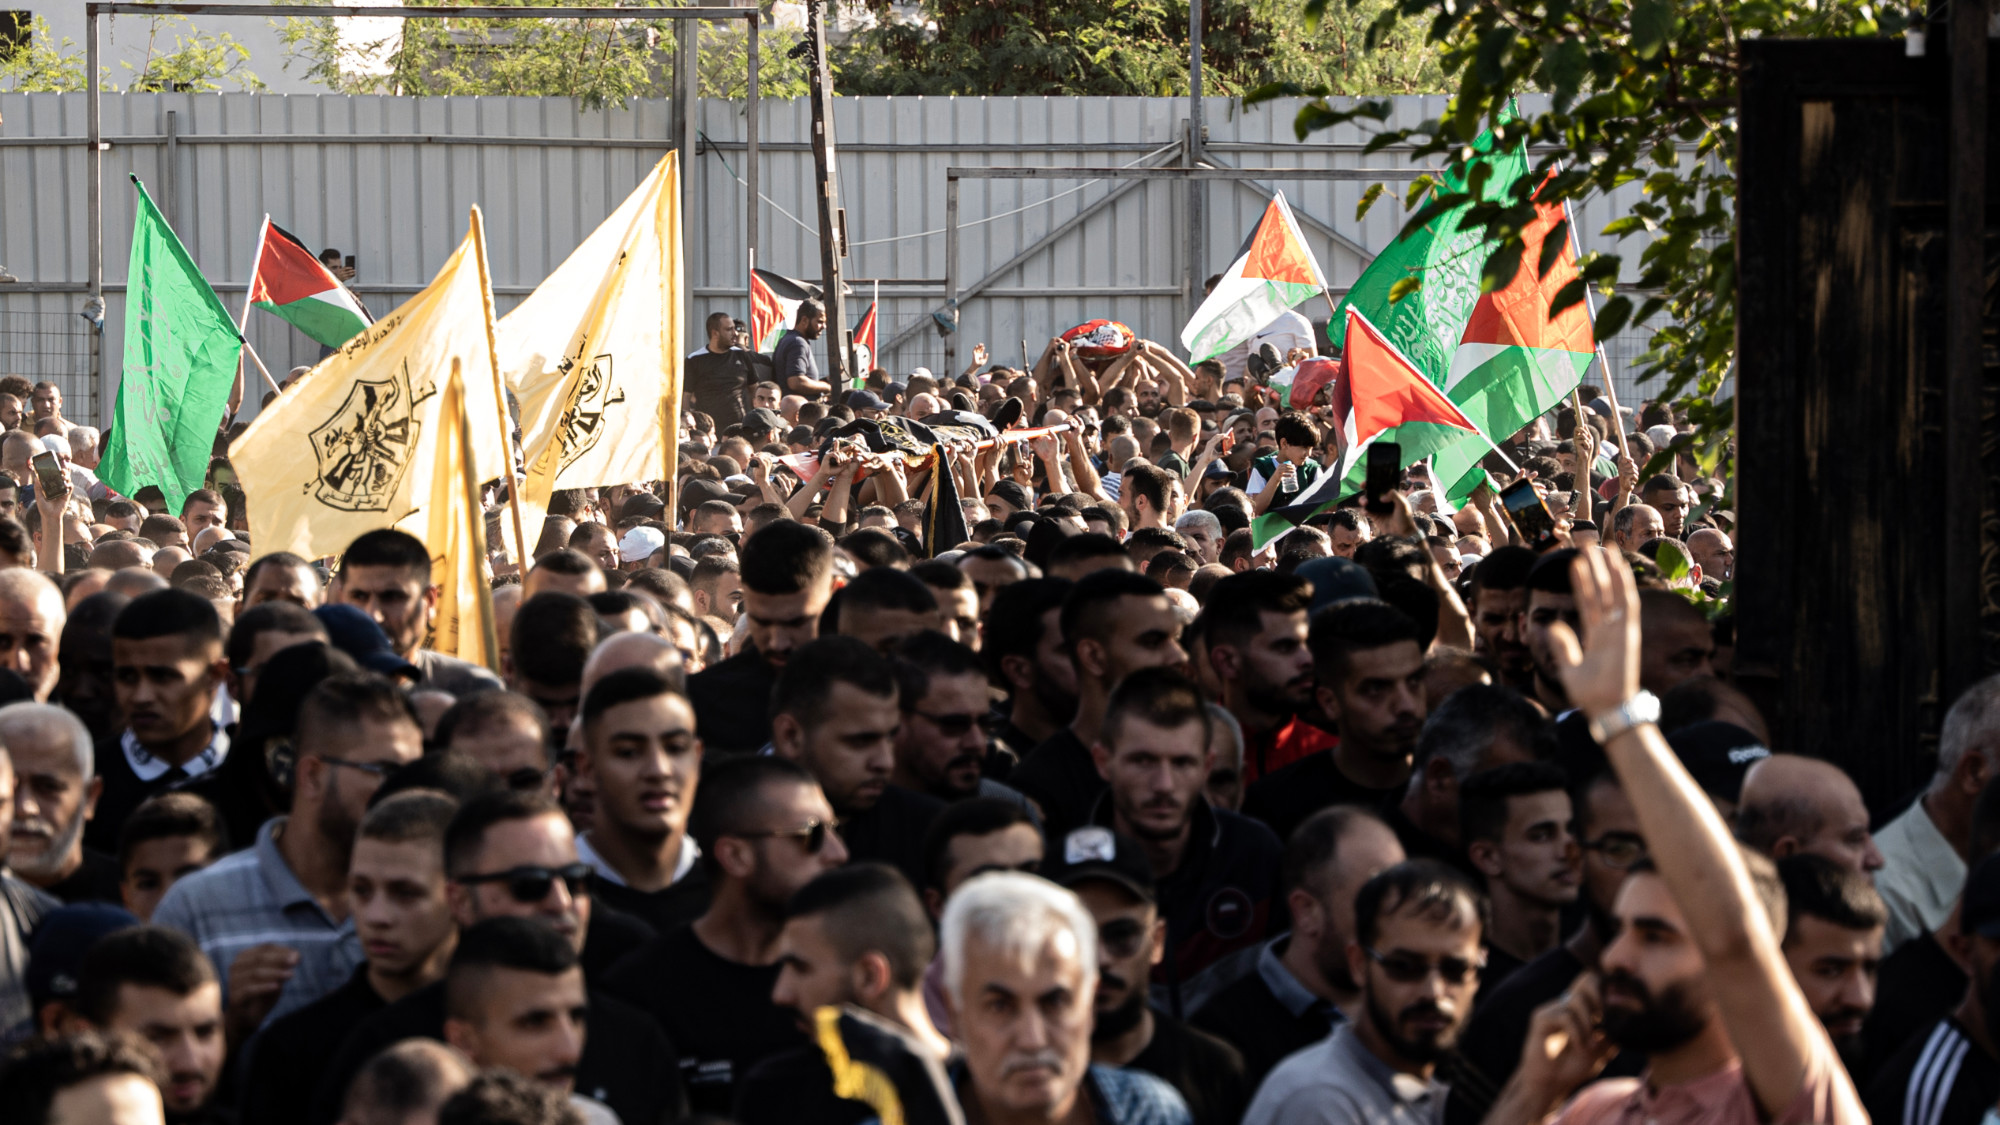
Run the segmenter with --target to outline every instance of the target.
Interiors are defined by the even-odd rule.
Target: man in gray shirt
[[[413,686],[461,696],[504,687],[498,676],[481,666],[421,647],[437,616],[440,588],[432,584],[432,559],[422,541],[397,529],[370,530],[354,540],[343,554],[330,600],[359,608],[379,623],[398,657],[413,664],[420,678]]]
[[[1432,860],[1404,861],[1369,879],[1356,898],[1356,934],[1348,946],[1349,967],[1360,986],[1365,1015],[1338,1026],[1330,1037],[1290,1056],[1268,1075],[1245,1116],[1243,1125],[1432,1125],[1443,1120],[1447,1088],[1435,1075],[1436,1067],[1455,1047],[1476,995],[1487,909],[1484,897],[1462,873]]]

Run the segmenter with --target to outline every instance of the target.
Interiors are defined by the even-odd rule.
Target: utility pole
[[[1187,168],[1201,167],[1205,140],[1205,124],[1202,99],[1204,82],[1202,36],[1204,12],[1204,0],[1189,0],[1189,79],[1190,93],[1185,156]],[[1201,286],[1206,279],[1206,224],[1205,220],[1206,182],[1191,177],[1187,183],[1187,308],[1183,320],[1187,319],[1202,302]]]
[[[826,21],[828,0],[809,0],[807,5],[808,31],[804,44],[809,54],[812,145],[815,163],[824,299],[827,321],[824,337],[828,362],[827,380],[835,389],[833,402],[841,402],[854,370],[844,301],[841,262],[846,252],[844,210],[839,203],[830,70],[827,59]]]

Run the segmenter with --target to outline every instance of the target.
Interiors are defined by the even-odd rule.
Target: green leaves
[[[1629,298],[1622,295],[1616,295],[1607,300],[1598,312],[1593,328],[1595,338],[1600,341],[1610,338],[1623,329],[1631,314],[1632,306]]]
[[[1631,49],[1641,59],[1652,59],[1672,37],[1675,29],[1674,11],[1669,0],[1634,0],[1631,9]]]
[[[1545,238],[1541,248],[1537,264],[1537,278],[1546,277],[1550,269],[1557,261],[1568,243],[1569,221],[1565,217],[1553,227]]]
[[[1354,218],[1357,222],[1361,221],[1374,204],[1385,192],[1385,186],[1381,183],[1375,183],[1366,188],[1357,204]]]
[[[1392,303],[1400,301],[1411,294],[1419,290],[1422,284],[1420,279],[1416,277],[1406,277],[1397,280],[1391,286],[1389,292],[1389,298]]]

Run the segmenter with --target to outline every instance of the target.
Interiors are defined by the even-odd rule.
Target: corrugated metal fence
[[[132,210],[127,172],[144,180],[228,306],[240,307],[259,217],[266,213],[314,247],[336,247],[359,258],[358,294],[379,314],[423,286],[463,235],[469,205],[484,207],[498,308],[504,315],[608,214],[666,148],[672,112],[664,100],[598,112],[564,99],[130,94],[106,96],[103,403],[114,393],[122,349],[124,280]],[[834,103],[856,318],[879,283],[883,341],[914,328],[883,360],[894,371],[942,364],[945,349],[928,322],[945,297],[945,168],[990,165],[1091,166],[1174,163],[1185,140],[1186,100],[1134,98],[843,98]],[[960,314],[961,358],[980,340],[1010,364],[1057,332],[1091,317],[1120,319],[1147,337],[1173,342],[1188,312],[1187,188],[1183,182],[965,181],[961,186],[961,286],[984,283]],[[82,307],[88,277],[84,95],[0,95],[0,264],[19,281],[0,285],[0,370],[58,381],[78,418],[97,414]],[[742,103],[706,99],[699,108],[700,144],[691,158],[686,221],[691,341],[709,310],[746,315]],[[1285,191],[1337,289],[1348,285],[1400,225],[1401,209],[1387,198],[1357,222],[1354,208],[1366,183],[1278,181],[1262,184],[1219,182],[1204,186],[1206,269],[1222,269],[1277,187]],[[763,266],[797,278],[819,276],[808,112],[804,102],[763,102]],[[1290,131],[1295,103],[1245,108],[1220,97],[1207,106],[1209,157],[1235,167],[1411,167],[1394,151],[1362,157],[1359,130],[1335,130],[1299,144]],[[273,317],[251,317],[249,338],[274,371],[316,361],[320,348]],[[1618,197],[1585,206],[1579,224],[1585,243],[1630,201]],[[1631,333],[1609,343],[1621,395],[1637,399],[1623,362],[1645,346]],[[1398,99],[1397,118],[1414,122],[1443,110],[1441,97]]]

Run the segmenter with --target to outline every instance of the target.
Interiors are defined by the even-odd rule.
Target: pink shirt
[[[1761,1117],[1739,1062],[1710,1075],[1684,1083],[1656,1088],[1643,1079],[1607,1079],[1583,1088],[1557,1116],[1555,1125],[1817,1125],[1868,1125],[1868,1119],[1830,1046],[1819,1042],[1800,1091],[1782,1113],[1768,1121]]]

